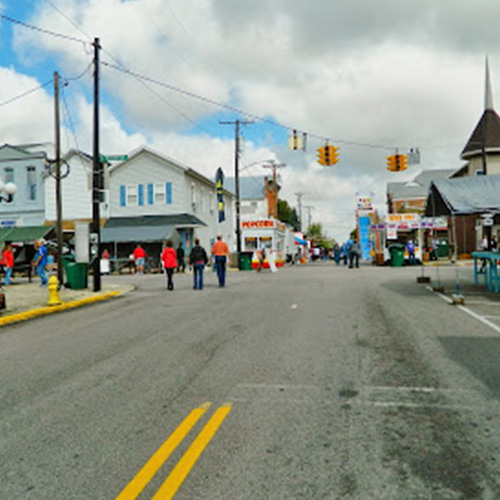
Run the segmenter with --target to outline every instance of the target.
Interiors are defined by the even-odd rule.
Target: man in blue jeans
[[[45,240],[41,239],[35,242],[35,248],[36,252],[33,263],[33,267],[35,268],[35,273],[40,277],[41,281],[40,286],[46,286],[48,280],[46,275],[47,253],[48,253],[47,248],[45,244]]]
[[[219,287],[225,287],[226,262],[231,264],[230,259],[229,253],[229,249],[226,243],[222,240],[222,236],[218,235],[215,243],[213,244],[211,252],[215,259],[215,263],[219,282]]]

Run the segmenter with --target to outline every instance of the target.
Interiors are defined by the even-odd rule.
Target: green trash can
[[[83,289],[87,288],[88,284],[88,264],[84,263],[68,262],[66,266],[66,277],[69,288],[74,289]]]
[[[437,249],[437,253],[438,257],[449,257],[449,244],[447,240],[439,240],[438,242]]]
[[[402,267],[404,263],[404,260],[405,246],[401,244],[394,244],[389,247],[389,249],[391,257],[391,266],[394,267]]]
[[[241,252],[239,255],[239,269],[243,271],[247,271],[252,270],[252,253],[250,252]]]

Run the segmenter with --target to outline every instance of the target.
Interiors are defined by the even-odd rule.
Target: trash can
[[[437,249],[437,253],[438,257],[449,257],[449,245],[448,241],[443,239],[438,241]]]
[[[65,271],[67,267],[70,263],[74,263],[75,261],[75,257],[72,255],[63,255],[61,258],[63,268]]]
[[[404,260],[405,246],[401,244],[394,244],[389,247],[389,249],[391,257],[391,266],[394,267],[402,267],[404,263]]]
[[[68,262],[65,267],[66,271],[66,277],[69,288],[74,289],[83,289],[87,288],[88,282],[88,264],[84,263]]]
[[[252,270],[252,253],[250,252],[241,252],[239,255],[239,269],[243,271],[247,271]]]

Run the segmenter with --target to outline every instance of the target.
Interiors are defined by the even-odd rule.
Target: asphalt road
[[[494,310],[500,299],[491,295],[476,296],[470,307],[488,308],[490,320],[477,308],[473,314],[451,305],[416,280],[417,270],[365,267],[354,271],[328,263],[281,270],[278,274],[249,272],[229,273],[227,288],[216,288],[214,275],[209,272],[203,292],[191,290],[190,276],[176,276],[176,291],[167,292],[161,276],[121,277],[137,284],[137,291],[117,300],[4,328],[0,332],[0,499],[5,500],[133,500],[174,500],[415,499],[500,499],[499,451],[500,447],[500,328],[496,331]],[[442,270],[442,278],[453,284],[452,270]],[[472,294],[482,290],[469,285]]]

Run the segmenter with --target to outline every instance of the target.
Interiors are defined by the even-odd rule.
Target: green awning
[[[24,226],[22,227],[6,227],[0,228],[0,240],[3,242],[8,241],[21,243],[22,242],[26,243],[33,242],[41,238],[45,238],[50,232],[54,230],[54,226]]]

